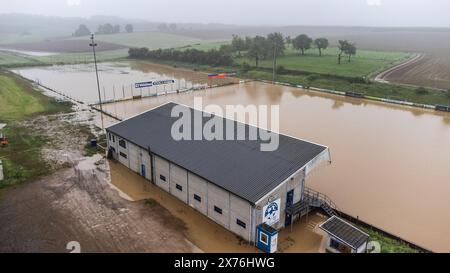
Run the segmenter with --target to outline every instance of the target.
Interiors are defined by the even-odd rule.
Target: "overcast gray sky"
[[[60,16],[78,16],[87,17],[93,15],[113,15],[128,18],[138,18],[153,21],[176,22],[244,24],[257,25],[338,25],[365,26],[427,26],[450,27],[450,0],[114,0],[0,0],[0,13],[25,13]]]

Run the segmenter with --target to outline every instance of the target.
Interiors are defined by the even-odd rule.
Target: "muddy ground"
[[[37,133],[49,138],[46,149],[42,149],[42,157],[46,159],[55,171],[52,175],[2,191],[0,198],[0,252],[70,252],[66,248],[68,242],[75,241],[80,243],[82,252],[186,252],[199,251],[185,237],[186,228],[183,222],[171,216],[169,212],[158,204],[148,204],[144,201],[132,202],[123,199],[108,183],[107,163],[101,154],[90,158],[84,157],[84,148],[88,135],[85,125],[80,127],[80,123],[90,120],[89,111],[80,114],[74,114],[34,118],[22,124],[31,128]]]

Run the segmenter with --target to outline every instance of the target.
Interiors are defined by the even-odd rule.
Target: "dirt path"
[[[423,87],[443,91],[447,91],[443,87],[448,85],[449,80],[444,76],[439,74],[435,68],[431,69],[426,68],[435,65],[429,55],[420,53],[409,59],[407,61],[390,68],[378,74],[374,79],[376,82],[399,85],[414,88]],[[428,71],[429,76],[425,77],[424,70]]]
[[[412,58],[411,58],[404,62],[388,69],[380,73],[375,77],[375,81],[383,83],[390,83],[387,79],[390,75],[394,73],[408,68],[414,65],[422,59],[423,59],[424,55],[425,54],[417,54]]]
[[[10,190],[2,195],[0,203],[0,217],[2,221],[0,228],[0,252],[67,252],[66,244],[71,241],[80,242],[82,252],[190,252],[195,251],[195,247],[187,241],[184,236],[185,227],[183,223],[170,215],[166,210],[158,205],[149,206],[142,202],[130,202],[123,199],[106,183],[106,173],[103,169],[105,159],[100,159],[101,164],[90,170],[66,169],[34,182],[23,185]]]

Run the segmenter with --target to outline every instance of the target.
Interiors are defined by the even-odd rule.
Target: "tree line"
[[[102,24],[98,26],[97,31],[94,33],[99,34],[113,34],[120,33],[121,31],[121,26],[119,25],[113,25],[109,23],[105,23],[107,24]],[[91,34],[92,33],[88,27],[84,24],[81,24],[78,28],[74,33],[73,36],[76,37],[87,36]],[[125,32],[130,33],[134,32],[134,28],[132,24],[128,24],[124,26]]]
[[[197,64],[205,65],[218,66],[229,66],[233,64],[233,60],[232,56],[228,50],[226,50],[226,47],[221,47],[219,50],[213,49],[206,51],[199,50],[195,49],[177,50],[173,49],[164,49],[150,50],[147,48],[129,48],[129,58],[147,59],[151,59],[169,61],[173,61]]]
[[[293,38],[289,36],[285,37],[279,32],[267,34],[267,37],[262,36],[248,37],[243,38],[237,35],[233,35],[231,47],[233,53],[237,53],[238,57],[241,57],[244,51],[247,57],[255,61],[255,66],[258,67],[259,62],[262,60],[282,56],[286,49],[286,45],[291,45],[294,49],[298,50],[301,55],[305,55],[306,51],[314,47],[318,49],[319,53],[319,56],[322,56],[322,52],[329,47],[329,40],[326,38],[321,38],[313,39],[305,34],[301,34]],[[348,62],[351,62],[351,57],[355,55],[357,50],[356,45],[346,40],[339,40],[338,64],[341,64],[341,59],[345,54],[348,58]]]

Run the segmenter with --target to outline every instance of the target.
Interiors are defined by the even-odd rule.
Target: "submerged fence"
[[[346,91],[340,91],[320,88],[312,87],[307,87],[300,85],[296,85],[288,83],[280,82],[274,82],[266,80],[258,80],[262,82],[292,87],[321,92],[337,95],[363,99],[367,99],[387,103],[407,106],[433,110],[445,112],[450,112],[450,106],[444,105],[436,105],[416,103],[403,100],[369,96],[362,93]]]

